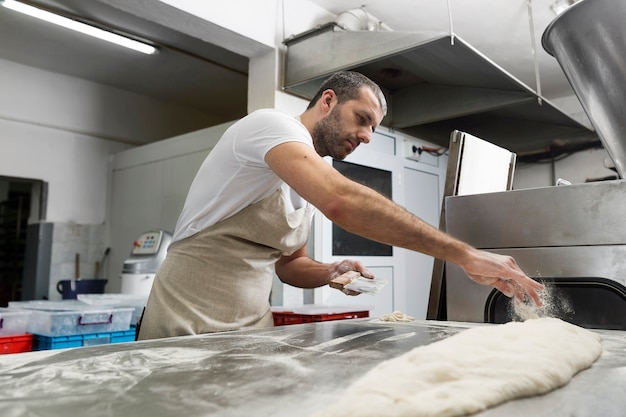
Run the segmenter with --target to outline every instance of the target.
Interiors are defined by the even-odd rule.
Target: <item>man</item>
[[[379,87],[365,76],[352,72],[338,72],[326,80],[303,114],[297,118],[276,110],[267,109],[253,112],[230,127],[202,164],[191,186],[166,258],[156,276],[139,331],[139,340],[273,325],[269,299],[274,270],[282,282],[301,288],[313,288],[328,284],[330,280],[350,270],[356,270],[366,277],[373,278],[360,262],[349,260],[328,264],[319,263],[306,256],[306,247],[314,206],[332,221],[348,231],[376,241],[417,251],[458,264],[475,282],[493,286],[509,296],[528,297],[540,304],[537,292],[544,287],[526,276],[511,257],[480,251],[441,232],[371,189],[346,178],[323,160],[324,155],[342,160],[362,143],[367,143],[386,113],[386,100]]]

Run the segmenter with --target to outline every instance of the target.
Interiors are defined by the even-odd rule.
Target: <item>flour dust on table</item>
[[[344,393],[338,393],[337,401],[313,416],[317,417],[451,417],[472,414],[507,401],[545,393],[568,383],[578,372],[591,366],[602,353],[602,344],[598,334],[555,318],[540,318],[525,321],[471,328],[448,338],[414,349],[398,357],[379,364],[354,383]]]

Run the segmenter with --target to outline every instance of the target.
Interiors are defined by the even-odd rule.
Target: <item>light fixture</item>
[[[10,9],[66,28],[122,46],[147,54],[153,54],[158,51],[154,46],[128,38],[106,30],[101,29],[91,25],[46,11],[42,9],[21,3],[14,0],[4,0],[0,3],[5,7]]]

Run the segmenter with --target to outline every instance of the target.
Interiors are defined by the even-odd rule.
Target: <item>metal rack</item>
[[[22,287],[22,279],[24,264],[24,256],[26,244],[26,229],[29,212],[29,195],[17,195],[7,200],[0,202],[0,306],[6,306],[8,301],[20,299]]]

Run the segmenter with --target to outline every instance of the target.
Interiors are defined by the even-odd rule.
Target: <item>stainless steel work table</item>
[[[4,417],[132,416],[137,417],[186,416],[305,417],[323,408],[340,395],[345,387],[381,361],[395,357],[417,346],[429,344],[478,324],[429,321],[406,323],[387,323],[374,319],[355,319],[206,335],[7,355],[0,356],[0,415]],[[544,395],[509,402],[475,415],[480,417],[603,416],[623,416],[626,411],[626,331],[598,331],[603,337],[604,352],[594,365],[576,376],[568,385]]]

